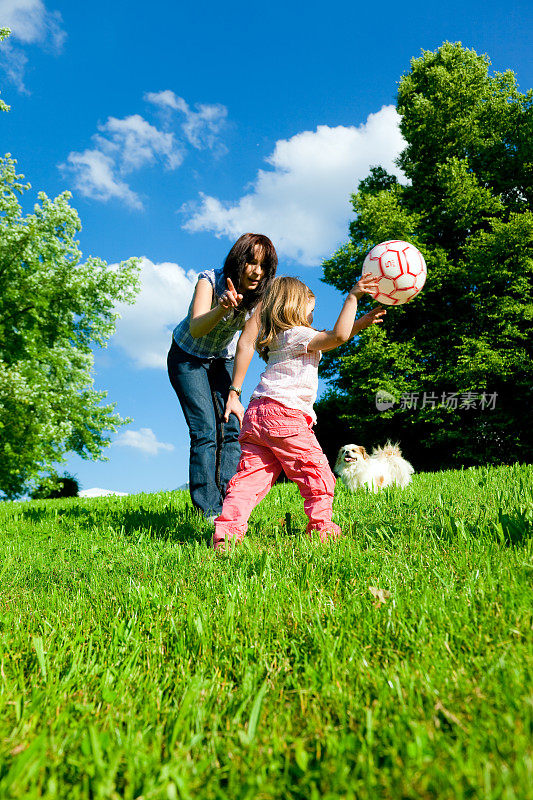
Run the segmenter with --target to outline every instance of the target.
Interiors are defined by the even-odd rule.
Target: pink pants
[[[248,520],[253,509],[266,495],[283,469],[287,477],[296,483],[304,500],[304,508],[309,520],[306,532],[318,531],[322,541],[339,536],[340,528],[332,522],[332,507],[335,479],[324,454],[311,428],[312,420],[302,411],[288,408],[273,400],[263,399],[253,401],[246,410],[239,438],[242,452],[237,472],[229,482],[221,514],[215,521],[213,544],[215,548],[234,538],[241,540],[246,533]]]

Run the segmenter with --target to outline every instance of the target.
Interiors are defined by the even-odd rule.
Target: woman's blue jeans
[[[189,489],[193,505],[207,517],[220,514],[228,482],[236,472],[240,457],[240,445],[238,441],[240,429],[237,417],[232,414],[228,423],[222,422],[232,376],[233,361],[220,358],[204,359],[188,354],[173,341],[167,359],[169,377],[181,405],[190,433]]]

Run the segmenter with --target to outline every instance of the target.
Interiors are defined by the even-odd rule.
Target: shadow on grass
[[[532,538],[533,534],[533,509],[528,509],[520,508],[512,514],[503,513],[501,510],[498,516],[498,522],[496,526],[496,538],[503,544],[510,546],[522,544]]]
[[[142,534],[155,538],[182,544],[189,544],[194,542],[209,543],[212,535],[212,529],[198,512],[191,506],[178,509],[169,506],[155,510],[138,506],[134,509],[121,505],[96,508],[86,505],[73,505],[66,507],[51,506],[24,509],[19,512],[19,516],[26,520],[37,523],[48,521],[59,523],[68,522],[86,527],[89,534],[91,528],[106,529],[110,528],[127,536]]]
[[[433,537],[440,541],[451,542],[460,539],[466,540],[470,538],[477,539],[482,538],[494,540],[503,547],[511,547],[525,545],[533,536],[533,508],[518,508],[507,514],[499,509],[497,519],[487,520],[469,520],[463,516],[456,515],[449,513],[442,514],[436,521],[431,531]]]

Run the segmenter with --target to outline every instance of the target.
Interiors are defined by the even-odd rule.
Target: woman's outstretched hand
[[[239,420],[239,424],[241,427],[245,410],[244,407],[235,393],[230,391],[230,393],[226,404],[224,416],[224,422],[228,422],[231,413],[235,414]]]
[[[350,293],[355,295],[358,300],[365,294],[369,294],[373,296],[377,294],[379,289],[376,276],[369,272],[367,272],[362,274],[362,275],[350,291]]]
[[[237,292],[230,278],[227,278],[227,288],[219,298],[218,302],[220,306],[226,309],[237,308],[243,299],[243,295]]]

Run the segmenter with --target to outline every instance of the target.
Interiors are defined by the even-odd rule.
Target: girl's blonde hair
[[[315,295],[302,281],[293,277],[278,277],[272,281],[262,301],[259,332],[256,341],[255,347],[261,357],[267,362],[269,348],[273,340],[278,333],[296,326],[312,327],[307,318],[307,305],[310,299],[314,299]]]

